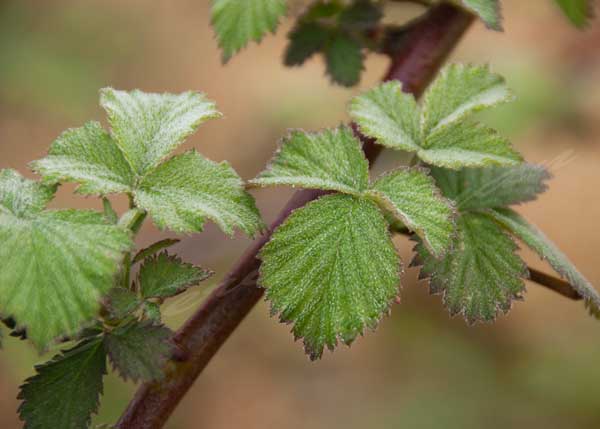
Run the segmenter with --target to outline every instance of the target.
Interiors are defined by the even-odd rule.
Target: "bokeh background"
[[[285,327],[269,316],[266,303],[258,305],[201,376],[166,427],[173,429],[208,428],[481,428],[600,428],[600,323],[587,316],[581,303],[572,302],[530,283],[526,299],[495,324],[469,327],[460,319],[450,319],[439,298],[430,296],[424,283],[416,281],[416,269],[405,270],[402,300],[374,333],[311,364]],[[49,144],[66,128],[79,126],[89,119],[105,121],[98,104],[98,89],[105,86],[152,91],[202,90],[216,101],[226,117],[203,125],[181,150],[195,147],[213,160],[228,159],[245,179],[258,174],[287,128],[315,129],[334,126],[348,119],[344,109],[352,95],[377,83],[387,67],[386,58],[371,55],[360,87],[350,90],[329,85],[321,59],[313,59],[303,68],[287,69],[280,63],[289,23],[259,46],[253,45],[223,67],[209,22],[209,0],[3,0],[0,4],[0,168],[14,168],[33,178],[26,163],[43,156]],[[592,282],[600,286],[600,23],[595,23],[583,33],[570,26],[551,1],[504,0],[505,33],[488,32],[479,22],[472,27],[453,56],[453,60],[486,63],[505,75],[519,99],[485,118],[506,133],[530,161],[547,163],[554,175],[550,190],[535,202],[518,208],[562,247]],[[250,240],[240,237],[230,240],[210,225],[203,234],[186,238],[175,248],[189,261],[216,270],[215,279],[165,306],[166,322],[175,328],[187,317],[246,248]],[[18,385],[32,373],[32,365],[43,360],[27,343],[7,338],[0,356],[0,428],[22,427],[16,416]],[[101,410],[94,423],[114,423],[132,395],[135,386],[107,376]],[[255,191],[258,204],[267,221],[272,220],[291,194],[289,189]],[[100,208],[98,200],[72,196],[73,186],[63,186],[53,205]],[[149,224],[141,231],[140,247],[167,236]],[[387,151],[375,170],[387,169],[400,161],[397,154]],[[400,20],[419,12],[418,7],[395,7],[392,16]],[[396,241],[404,260],[409,262],[412,244],[401,238]],[[529,252],[523,252],[529,264],[545,270],[550,269]],[[115,205],[124,210],[126,201],[116,198]]]

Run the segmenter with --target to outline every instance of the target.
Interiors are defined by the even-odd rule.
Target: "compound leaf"
[[[172,158],[163,163],[144,177],[134,195],[136,204],[150,213],[159,228],[168,228],[177,232],[201,232],[206,217],[218,224],[220,228],[228,234],[233,234],[234,228],[239,228],[249,235],[253,235],[264,227],[252,197],[244,190],[242,180],[227,162],[217,163],[206,159],[193,150]]]
[[[119,147],[137,175],[142,176],[155,167],[177,147],[183,142],[185,138],[195,132],[199,125],[208,119],[221,116],[214,103],[206,98],[203,94],[195,92],[187,92],[179,94],[165,94],[147,93],[137,90],[128,92],[116,90],[111,88],[105,88],[100,91],[100,103],[107,113],[115,142]]]
[[[517,165],[523,160],[520,154],[513,149],[509,141],[494,130],[480,124],[465,122],[457,122],[437,129],[437,131],[429,135],[423,144],[423,148],[417,152],[420,159],[430,164],[458,170],[463,167],[481,167],[491,165]]]
[[[517,166],[509,167],[467,168],[457,171],[434,167],[431,172],[443,194],[454,201],[460,210],[471,210],[500,207],[534,200],[538,194],[543,193],[547,188],[545,181],[551,177],[548,171],[541,165],[522,164]]]
[[[453,218],[454,211],[449,201],[441,196],[432,179],[424,170],[416,168],[410,169],[399,169],[383,176],[374,183],[369,193],[380,204],[411,230],[417,233],[424,241],[428,248],[436,257],[440,257],[449,249],[454,229]]]
[[[109,357],[113,366],[125,380],[131,379],[135,382],[142,380],[146,381],[158,379],[163,375],[161,370],[172,350],[172,346],[169,341],[172,333],[169,329],[162,325],[156,324],[152,321],[130,321],[119,326],[106,335],[105,341]]]
[[[443,292],[443,300],[452,315],[462,314],[469,323],[480,321],[494,321],[499,309],[506,313],[510,308],[513,299],[521,299],[525,288],[521,277],[527,277],[527,269],[523,262],[515,253],[516,245],[502,230],[496,223],[483,214],[475,213],[466,213],[457,219],[457,237],[453,250],[441,261],[435,259],[421,243],[417,245],[416,250],[423,265],[422,270],[424,274],[430,277],[430,291],[435,294]]]
[[[177,257],[168,255],[165,251],[155,256],[146,259],[140,269],[138,280],[141,295],[144,299],[157,297],[165,298],[174,296],[197,284],[211,276],[213,272],[183,262]]]
[[[331,30],[315,22],[299,23],[289,34],[289,42],[284,55],[284,63],[288,66],[297,66],[301,65],[313,55],[321,51],[324,47],[331,36]]]
[[[406,151],[415,152],[419,149],[420,141],[419,118],[419,112],[414,96],[402,92],[401,84],[397,82],[387,82],[353,99],[349,111],[351,117],[358,125],[362,133],[377,139],[378,143],[385,146]]]
[[[350,344],[366,327],[374,328],[399,292],[400,261],[389,235],[387,223],[376,205],[371,201],[347,195],[336,194],[323,197],[297,210],[275,231],[270,242],[264,246],[260,254],[262,261],[259,283],[267,289],[267,298],[271,303],[273,312],[279,312],[282,321],[294,323],[293,331],[296,338],[303,338],[306,350],[312,359],[320,358],[325,346],[332,350],[336,345],[338,338],[345,344]]]
[[[37,374],[27,379],[21,387],[18,398],[24,400],[19,409],[20,418],[24,420],[26,429],[39,429],[54,428],[77,429],[89,427],[91,419],[91,414],[97,411],[99,403],[99,398],[103,390],[103,377],[106,373],[106,355],[101,337],[82,342],[70,349],[54,357],[51,361],[36,367]]]
[[[79,128],[67,130],[51,145],[49,155],[45,158],[32,163],[32,168],[43,176],[45,181],[49,183],[70,182],[77,182],[81,184],[77,191],[82,194],[97,194],[122,193],[130,191],[134,183],[134,174],[131,167],[118,146],[98,122],[90,122]]]
[[[498,31],[502,31],[502,20],[500,0],[461,0],[463,5],[480,17],[481,20],[485,23],[488,28]]]
[[[232,56],[247,45],[251,41],[260,42],[266,33],[275,31],[281,18],[286,14],[287,8],[286,0],[213,0],[212,11],[212,21],[217,37],[219,45],[222,49],[224,62],[228,61]]]
[[[326,130],[320,133],[308,133],[300,131],[293,131],[283,140],[280,148],[272,160],[268,168],[250,183],[257,186],[286,185],[336,191],[348,193],[359,193],[366,189],[369,181],[368,164],[361,148],[361,144],[354,135],[352,129],[345,125],[333,130]]]
[[[13,171],[5,170],[0,173],[0,284],[0,312],[6,316],[14,316],[19,326],[27,328],[28,336],[41,350],[56,337],[75,333],[85,323],[92,319],[99,308],[99,298],[111,288],[124,253],[132,245],[129,233],[117,226],[108,224],[102,213],[72,210],[54,211],[40,211],[51,196],[49,188],[23,178]]]
[[[343,86],[350,87],[358,84],[363,68],[364,58],[361,45],[350,36],[342,32],[338,32],[331,40],[325,49],[325,55],[327,67],[327,71],[333,82]]]
[[[559,7],[575,27],[579,28],[583,28],[587,25],[589,21],[594,15],[593,4],[593,0],[555,0]]]
[[[511,101],[513,97],[501,76],[490,72],[488,66],[478,66],[458,64],[451,64],[443,69],[440,74],[428,89],[425,94],[422,114],[421,125],[424,137],[439,129],[459,121],[475,112],[506,102]]]
[[[600,311],[600,295],[591,284],[577,269],[571,262],[564,253],[559,250],[556,245],[547,238],[543,232],[533,225],[528,222],[518,214],[510,209],[496,209],[488,211],[488,214],[516,237],[537,253],[542,259],[547,260],[557,273],[568,281],[571,285],[596,311]]]

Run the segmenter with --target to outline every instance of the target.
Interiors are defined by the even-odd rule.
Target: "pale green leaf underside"
[[[102,378],[106,373],[106,355],[101,338],[96,338],[86,342],[82,343],[67,351],[54,357],[51,361],[36,367],[37,374],[27,379],[21,388],[18,398],[24,401],[19,408],[20,418],[24,420],[26,429],[66,428],[71,429],[88,427],[91,420],[91,414],[97,411],[103,388]]]
[[[22,178],[15,171],[3,170],[0,174],[0,274],[0,313],[5,316],[14,316],[19,326],[27,327],[28,337],[41,349],[58,336],[73,334],[85,323],[94,317],[99,307],[99,298],[111,288],[123,254],[132,244],[128,232],[116,226],[108,224],[103,215],[97,212],[72,210],[58,211],[40,211],[51,196],[50,188]]]
[[[135,382],[142,380],[146,381],[158,379],[163,376],[162,368],[172,349],[169,339],[172,333],[169,329],[162,325],[155,324],[151,321],[138,322],[132,321],[117,327],[105,336],[106,347],[112,364],[124,379],[131,379]]]
[[[458,64],[451,64],[443,69],[441,73],[427,90],[424,97],[421,125],[423,136],[427,136],[438,129],[459,121],[476,112],[513,99],[512,95],[506,86],[503,77],[490,72],[488,66],[478,66]]]
[[[195,132],[199,125],[208,119],[217,117],[221,115],[216,109],[215,104],[200,93],[194,92],[187,92],[179,94],[163,94],[147,93],[136,90],[130,92],[117,90],[110,88],[103,88],[100,93],[100,103],[107,113],[115,142],[118,146],[136,174],[142,176],[155,167],[177,147],[183,142],[185,138]]]
[[[457,221],[457,237],[453,250],[441,261],[434,259],[422,244],[418,244],[416,249],[423,265],[422,272],[430,277],[430,289],[432,293],[443,293],[443,300],[452,315],[462,314],[469,323],[480,321],[492,321],[496,318],[498,311],[508,312],[513,299],[521,299],[524,289],[522,278],[527,276],[527,270],[521,259],[515,254],[516,246],[496,223],[483,214],[469,213],[459,217]]]
[[[299,131],[293,131],[290,135],[283,139],[281,146],[266,170],[249,183],[257,186],[286,185],[336,191],[348,193],[360,193],[368,187],[369,182],[368,163],[364,155],[359,141],[355,138],[352,130],[346,125],[333,130],[327,130],[320,133],[307,133]]]
[[[520,164],[523,160],[520,154],[513,149],[509,141],[494,130],[480,124],[464,122],[456,122],[437,129],[437,131],[429,135],[417,153],[422,160],[430,164],[457,170],[464,167],[481,167],[491,165],[502,165],[507,166]]]
[[[394,82],[389,82],[381,85],[352,100],[349,110],[351,118],[356,122],[363,133],[377,139],[378,143],[385,146],[411,152],[417,151],[420,145],[419,112],[414,96],[402,92],[400,83]]]
[[[474,13],[478,15],[488,28],[498,31],[502,31],[502,21],[500,0],[461,0],[463,5]]]
[[[242,180],[227,162],[217,163],[206,159],[193,150],[180,155],[173,157],[146,175],[134,193],[135,202],[140,207],[149,211],[159,228],[168,228],[177,232],[193,232],[202,231],[205,217],[214,221],[226,234],[233,234],[234,228],[238,228],[249,235],[253,235],[264,227],[253,198],[244,190]]]
[[[303,338],[306,349],[313,359],[319,358],[326,346],[330,349],[334,348],[339,339],[348,345],[367,327],[374,328],[399,292],[400,261],[389,236],[387,223],[376,205],[370,201],[347,195],[336,194],[323,197],[294,212],[275,232],[270,242],[261,250],[260,257],[262,261],[259,283],[267,289],[266,295],[274,312],[279,312],[282,320],[294,323],[293,331],[296,338]]]
[[[165,298],[174,296],[178,294],[208,278],[212,273],[199,267],[185,263],[175,256],[169,256],[165,251],[155,256],[147,258],[144,262],[140,269],[138,280],[140,293],[143,298],[151,298],[156,297]]]
[[[260,42],[266,33],[275,31],[281,18],[287,13],[287,0],[212,0],[212,21],[217,37],[219,45],[223,51],[223,59],[226,61],[251,41]]]
[[[449,249],[454,229],[453,219],[454,211],[449,201],[442,197],[435,185],[432,178],[428,176],[424,170],[414,168],[412,169],[400,169],[383,176],[376,181],[368,193],[399,220],[411,230],[417,233],[425,242],[429,249],[436,257],[440,257]]]
[[[555,0],[559,7],[572,23],[574,25],[578,28],[584,28],[588,23],[594,14],[593,5],[594,0]]]
[[[62,134],[51,146],[48,156],[32,163],[32,168],[43,176],[45,181],[52,183],[67,181],[81,183],[78,192],[84,194],[99,194],[122,193],[129,192],[134,185],[135,175],[124,155],[109,135],[98,122],[90,122],[80,128],[71,129]]]
[[[457,208],[464,210],[469,210],[501,207],[533,200],[547,189],[545,182],[550,178],[550,173],[541,165],[523,164],[513,167],[467,168],[459,171],[449,170],[435,167],[431,169],[431,173],[445,196],[456,202]]]
[[[533,250],[543,259],[548,261],[555,271],[568,281],[571,285],[586,301],[593,306],[596,311],[600,311],[600,295],[591,284],[577,269],[571,262],[566,255],[559,250],[554,243],[549,240],[538,228],[528,222],[518,214],[510,209],[495,209],[488,212],[493,219],[498,222],[512,234]]]

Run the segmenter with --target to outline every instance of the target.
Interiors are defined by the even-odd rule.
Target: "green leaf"
[[[77,182],[82,185],[76,191],[87,195],[94,194],[125,193],[131,189],[134,183],[134,174],[128,162],[119,148],[110,136],[98,122],[90,122],[80,128],[67,130],[51,145],[48,157],[31,163],[32,168],[43,176],[45,181],[49,183],[70,182]]]
[[[170,247],[180,242],[180,240],[176,239],[165,239],[157,242],[148,247],[141,250],[136,254],[132,261],[133,264],[140,262],[147,258],[160,252],[160,251]]]
[[[103,212],[104,216],[108,223],[115,224],[117,224],[119,220],[118,216],[111,203],[109,199],[105,197],[104,196],[102,200],[103,204]]]
[[[303,338],[306,349],[312,359],[320,358],[325,346],[333,350],[338,339],[349,345],[366,327],[374,328],[399,292],[400,261],[389,235],[388,225],[378,208],[373,202],[347,195],[336,194],[325,196],[297,210],[275,231],[270,242],[263,247],[260,254],[262,261],[259,284],[267,289],[267,298],[271,303],[273,312],[279,312],[282,322],[294,322],[293,333],[298,338]]]
[[[471,210],[500,207],[534,200],[538,194],[543,193],[547,188],[545,181],[551,177],[547,170],[541,165],[523,164],[518,166],[512,167],[469,168],[458,171],[449,170],[435,167],[431,169],[431,173],[444,195],[456,202],[457,207],[461,210]]]
[[[397,82],[387,82],[353,99],[349,109],[350,116],[358,125],[362,133],[377,139],[378,143],[388,147],[413,152],[419,150],[420,141],[419,118],[419,112],[414,96],[402,92],[401,84]]]
[[[242,180],[227,162],[217,163],[206,159],[194,150],[170,159],[145,176],[134,194],[136,204],[150,213],[158,227],[170,229],[177,232],[200,232],[207,217],[214,221],[227,234],[233,234],[234,228],[238,228],[249,235],[253,235],[264,227],[252,197],[244,190]]]
[[[111,317],[115,319],[123,319],[131,314],[138,309],[141,304],[141,302],[136,294],[130,290],[123,287],[115,287],[109,291],[105,299],[107,307]]]
[[[99,403],[99,398],[103,390],[103,377],[106,373],[106,356],[101,336],[94,339],[82,342],[70,349],[54,357],[51,361],[36,367],[37,374],[27,379],[20,389],[18,398],[24,401],[19,408],[20,418],[24,420],[26,429],[41,429],[52,428],[79,429],[89,427],[91,420],[91,414],[97,411]]]
[[[284,55],[284,63],[288,66],[297,66],[301,65],[313,55],[321,51],[324,47],[332,34],[331,30],[317,23],[310,22],[300,23],[288,34],[289,42]]]
[[[0,312],[6,316],[14,316],[20,326],[27,328],[28,336],[41,350],[57,336],[73,334],[94,317],[99,308],[99,298],[111,288],[124,253],[132,245],[130,236],[125,230],[107,223],[102,213],[72,210],[56,211],[40,211],[51,196],[51,189],[22,178],[15,171],[5,170],[0,173],[0,284]]]
[[[189,288],[198,284],[212,275],[212,272],[190,264],[184,263],[178,258],[174,256],[169,256],[165,251],[156,256],[147,258],[140,269],[138,280],[140,292],[144,299],[152,298],[156,297],[163,298],[171,297],[183,292]]]
[[[410,169],[399,169],[383,176],[375,182],[369,194],[383,207],[388,210],[399,220],[411,230],[415,232],[423,239],[429,250],[437,257],[442,256],[450,247],[454,229],[453,218],[454,212],[451,204],[441,196],[432,179],[424,170],[417,168]]]
[[[491,217],[516,237],[537,253],[542,259],[547,260],[559,275],[567,280],[571,285],[586,301],[596,312],[600,310],[600,295],[591,284],[577,269],[565,255],[537,228],[511,209],[495,209],[488,212]]]
[[[341,27],[351,31],[354,30],[359,30],[364,31],[375,27],[381,19],[383,15],[381,8],[381,6],[373,3],[369,0],[354,0],[352,4],[345,8],[341,13],[339,19]]]
[[[480,17],[480,18],[486,25],[490,29],[498,31],[502,31],[502,18],[500,0],[462,0],[463,5]]]
[[[445,67],[425,93],[421,124],[424,137],[442,128],[457,122],[476,112],[505,102],[512,101],[514,97],[506,86],[503,78],[499,75],[490,72],[488,66],[478,66],[458,64],[453,64]]]
[[[555,0],[558,5],[563,12],[572,23],[575,26],[580,29],[585,27],[594,16],[594,6],[592,0]]]
[[[111,88],[105,88],[100,91],[100,104],[107,112],[114,139],[136,174],[142,176],[157,165],[184,141],[186,137],[194,133],[201,123],[211,118],[222,116],[216,109],[215,104],[200,93],[194,92],[187,92],[179,94],[164,94],[146,93],[136,90],[130,92],[115,90]]]
[[[443,127],[428,136],[423,144],[423,148],[417,152],[419,157],[425,162],[438,166],[454,169],[459,169],[463,167],[481,167],[491,165],[503,165],[507,166],[520,164],[523,160],[520,154],[513,149],[509,141],[494,130],[480,124],[465,122],[457,122]]]
[[[251,41],[260,42],[266,33],[275,31],[281,18],[287,13],[287,0],[212,0],[212,21],[217,37],[219,45],[223,51],[223,62],[227,61],[236,53],[247,45]]]
[[[361,74],[363,67],[364,58],[361,45],[350,36],[342,32],[340,32],[332,38],[325,50],[325,54],[327,66],[327,71],[333,82],[343,86],[350,87],[359,83]]]
[[[283,140],[280,148],[265,171],[249,183],[256,186],[287,185],[336,191],[353,194],[361,193],[368,187],[369,183],[368,163],[361,148],[361,145],[350,127],[342,126],[333,130],[326,130],[320,133],[308,133],[300,131],[293,131]]]
[[[151,321],[131,321],[116,328],[106,335],[105,339],[109,357],[113,366],[125,380],[131,379],[135,382],[142,380],[146,381],[160,379],[163,374],[161,370],[172,350],[172,346],[169,341],[172,333],[169,329],[162,325],[158,325]]]
[[[479,321],[494,321],[499,309],[505,313],[509,311],[513,299],[521,299],[525,288],[521,277],[527,277],[527,269],[523,262],[515,253],[516,245],[502,230],[496,223],[483,214],[469,213],[459,217],[457,221],[457,239],[453,250],[441,261],[434,259],[422,244],[417,245],[416,250],[423,265],[421,273],[430,276],[430,291],[435,294],[443,293],[444,304],[448,307],[451,315],[462,314],[470,324]]]

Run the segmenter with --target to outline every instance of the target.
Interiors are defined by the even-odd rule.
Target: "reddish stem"
[[[287,218],[291,212],[321,195],[320,191],[306,190],[297,192],[290,200],[266,235],[255,241],[217,289],[210,295],[200,308],[175,334],[174,341],[186,359],[171,360],[166,366],[164,377],[161,381],[143,384],[116,426],[121,429],[158,429],[162,427],[191,386],[222,345],[263,295],[263,290],[257,286],[258,271],[260,264],[256,254],[269,239],[271,232]],[[394,55],[385,80],[397,80],[403,83],[403,90],[419,97],[474,19],[472,15],[452,5],[443,3],[431,8],[421,19],[411,25],[403,37],[400,47]],[[369,161],[373,162],[382,149],[373,142],[365,139],[364,149]]]

